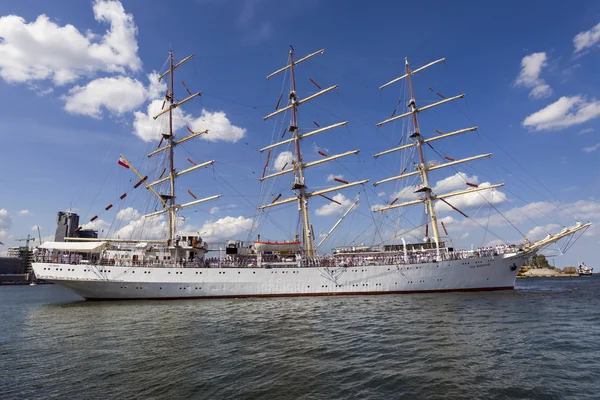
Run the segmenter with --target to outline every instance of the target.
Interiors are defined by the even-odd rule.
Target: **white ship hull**
[[[513,254],[491,257],[473,258],[439,262],[413,264],[336,267],[260,268],[153,268],[83,265],[48,263],[33,263],[33,268],[38,278],[59,284],[88,300],[155,299],[254,297],[287,296],[365,295],[403,293],[493,290],[513,289],[519,268],[527,259]]]

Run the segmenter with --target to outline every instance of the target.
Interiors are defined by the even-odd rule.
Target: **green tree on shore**
[[[533,256],[528,260],[528,261],[527,265],[531,268],[553,268],[548,262],[546,258],[543,254],[538,254]]]

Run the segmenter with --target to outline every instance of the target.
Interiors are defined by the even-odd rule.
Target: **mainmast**
[[[464,93],[450,98],[445,98],[442,101],[418,108],[415,98],[413,87],[412,76],[416,73],[445,60],[442,58],[412,71],[408,59],[404,59],[406,72],[403,76],[396,78],[380,87],[380,89],[406,78],[408,82],[411,97],[408,106],[410,111],[393,117],[376,124],[379,127],[387,123],[412,115],[413,119],[414,131],[409,137],[415,139],[413,143],[404,145],[375,154],[375,158],[397,151],[417,146],[419,157],[419,163],[415,165],[416,171],[404,173],[407,169],[403,169],[400,175],[384,179],[373,184],[377,185],[415,175],[420,177],[422,184],[415,192],[423,195],[422,199],[395,204],[380,208],[374,211],[380,212],[413,204],[425,203],[426,213],[430,216],[435,242],[441,243],[438,220],[434,200],[441,200],[447,203],[444,199],[469,193],[496,188],[504,185],[498,184],[480,187],[474,184],[466,182],[472,188],[444,194],[433,194],[429,179],[429,171],[440,169],[486,157],[491,157],[490,153],[457,160],[447,157],[451,161],[440,165],[436,165],[426,161],[424,156],[423,145],[432,141],[450,137],[458,134],[477,130],[476,126],[447,133],[437,132],[441,135],[424,140],[419,128],[418,113],[445,103],[464,97]]]
[[[341,122],[302,134],[298,126],[297,114],[299,105],[337,88],[337,85],[331,86],[303,99],[299,99],[296,88],[295,66],[300,63],[312,57],[324,53],[323,49],[294,61],[294,49],[290,45],[289,56],[289,64],[266,77],[268,79],[290,68],[291,89],[289,96],[289,105],[279,109],[263,118],[265,120],[288,110],[292,110],[292,117],[291,124],[287,130],[291,134],[292,138],[280,141],[259,150],[262,152],[269,149],[269,155],[272,148],[288,143],[294,142],[295,156],[292,168],[285,169],[262,177],[261,181],[266,179],[293,172],[295,176],[292,190],[296,192],[296,197],[277,201],[281,194],[270,204],[259,206],[260,209],[287,203],[297,201],[302,223],[302,238],[307,257],[315,257],[314,235],[309,216],[308,203],[309,198],[318,195],[330,199],[323,194],[369,182],[366,180],[351,183],[338,179],[343,185],[308,193],[306,185],[304,171],[307,168],[353,154],[357,154],[359,150],[352,151],[332,156],[324,155],[323,159],[307,163],[303,162],[301,147],[301,139],[347,124],[347,121]],[[320,89],[322,88],[311,79],[312,83]],[[265,171],[269,161],[267,160]]]
[[[308,257],[313,257],[313,239],[310,221],[308,211],[308,199],[306,196],[306,190],[304,174],[304,167],[302,161],[302,155],[300,145],[300,140],[298,136],[297,109],[297,103],[294,60],[293,57],[294,48],[290,45],[289,56],[289,62],[291,74],[291,90],[289,97],[292,107],[292,123],[289,129],[293,136],[295,148],[296,158],[293,162],[296,178],[292,189],[298,191],[298,208],[300,211],[303,223],[303,241]]]

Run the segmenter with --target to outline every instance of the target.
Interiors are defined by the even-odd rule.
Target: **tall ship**
[[[452,198],[482,191],[494,190],[503,184],[481,185],[465,182],[467,188],[447,193],[436,193],[430,183],[429,172],[491,156],[487,154],[456,160],[446,156],[447,162],[441,163],[426,160],[424,148],[436,140],[449,139],[459,134],[475,131],[477,127],[463,129],[427,138],[420,132],[418,116],[423,111],[463,97],[458,95],[419,108],[413,90],[413,75],[444,60],[438,60],[413,70],[406,59],[404,74],[380,87],[403,81],[409,85],[407,111],[380,122],[377,126],[404,119],[410,142],[376,154],[375,158],[402,151],[415,150],[414,171],[403,168],[400,174],[375,182],[376,186],[414,176],[420,180],[410,201],[398,202],[397,198],[385,205],[373,209],[372,213],[385,213],[421,203],[424,207],[424,239],[409,244],[402,236],[395,244],[351,245],[336,248],[330,255],[320,255],[317,249],[359,202],[353,202],[342,217],[317,245],[308,205],[312,198],[319,197],[341,205],[330,193],[374,184],[365,179],[351,182],[335,177],[335,186],[311,191],[304,170],[358,153],[358,149],[331,156],[321,151],[322,160],[304,162],[302,142],[307,138],[346,125],[346,121],[310,130],[299,126],[298,113],[301,105],[337,89],[337,84],[323,89],[311,79],[320,91],[302,98],[296,89],[296,69],[299,64],[325,52],[321,50],[298,59],[290,46],[288,64],[267,76],[268,80],[283,73],[289,80],[290,89],[287,104],[280,107],[281,95],[274,111],[263,119],[287,116],[289,123],[279,140],[260,149],[267,157],[260,182],[282,176],[289,177],[293,197],[281,199],[282,193],[259,207],[257,219],[272,207],[293,203],[298,207],[299,227],[292,240],[261,240],[260,234],[252,243],[232,239],[225,244],[225,257],[207,257],[209,246],[198,233],[185,233],[178,230],[178,211],[216,199],[219,195],[198,199],[182,204],[177,202],[175,182],[178,177],[214,163],[210,160],[179,171],[174,167],[174,154],[180,144],[207,132],[192,132],[178,140],[173,128],[173,111],[200,94],[188,92],[190,96],[178,102],[174,95],[174,71],[192,56],[175,63],[171,52],[169,69],[159,78],[168,77],[169,83],[163,109],[155,118],[166,114],[168,122],[160,144],[148,157],[167,153],[166,166],[153,182],[122,155],[119,163],[136,175],[135,190],[140,186],[157,199],[161,208],[143,217],[150,218],[166,214],[168,218],[168,234],[162,239],[137,240],[116,238],[85,239],[44,243],[33,267],[37,278],[59,284],[89,300],[212,298],[290,296],[368,295],[425,292],[472,291],[513,289],[519,268],[533,255],[561,239],[583,232],[591,223],[578,223],[532,243],[526,239],[523,244],[490,246],[476,249],[455,249],[448,236],[440,233],[447,230],[437,214],[436,203],[441,202],[466,217],[465,213],[451,204]],[[293,158],[275,172],[268,174],[272,150],[284,145],[293,147]]]

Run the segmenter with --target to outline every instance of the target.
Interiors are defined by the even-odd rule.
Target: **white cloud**
[[[11,228],[12,226],[12,218],[8,211],[5,209],[0,209],[0,230],[4,230],[5,231]]]
[[[213,215],[219,212],[220,208],[218,207],[212,207],[209,212],[212,216]]]
[[[140,219],[141,215],[138,211],[131,207],[129,207],[119,211],[115,217],[119,220],[128,221],[136,219]]]
[[[139,217],[138,219],[130,220],[128,224],[121,228],[116,233],[116,237],[123,239],[165,239],[168,234],[168,223],[167,218],[162,215],[147,218]]]
[[[339,175],[329,174],[326,179],[329,183],[329,181],[334,181],[335,178],[340,179],[344,179],[344,177],[343,175]]]
[[[573,39],[573,44],[575,48],[575,53],[582,51],[582,50],[590,48],[597,44],[600,40],[600,23],[594,26],[594,27],[587,31],[583,31],[576,35]]]
[[[31,215],[31,212],[29,210],[25,209],[23,210],[21,210],[17,213],[22,216],[28,215]]]
[[[33,231],[37,232],[38,228],[41,228],[37,225],[33,225],[31,229],[31,231]]]
[[[104,237],[108,232],[108,231],[111,226],[111,224],[101,219],[97,219],[95,220],[82,225],[82,229],[92,229],[98,231],[98,233],[100,237]]]
[[[506,194],[496,189],[482,191],[469,193],[452,197],[446,200],[452,205],[462,211],[479,207],[483,205],[492,204],[496,205],[507,201],[507,197]],[[436,204],[436,209],[439,212],[448,211],[452,210],[446,203],[439,201]],[[490,182],[484,182],[478,185],[481,187],[490,186]]]
[[[592,128],[584,128],[586,129],[582,129],[579,133],[581,135],[593,132],[595,130]]]
[[[521,86],[529,88],[533,88],[528,96],[535,98],[541,98],[546,97],[552,94],[552,91],[549,85],[545,83],[545,81],[539,77],[542,70],[547,64],[547,60],[548,58],[545,52],[538,52],[525,56],[521,62],[521,70],[515,82],[515,86]]]
[[[496,189],[491,189],[477,192],[468,193],[452,197],[447,199],[448,202],[460,210],[464,210],[479,207],[488,204],[499,204],[508,200],[506,194]],[[469,176],[464,173],[460,172],[456,174],[443,179],[437,182],[432,191],[436,194],[446,193],[460,189],[468,189],[466,182],[477,184],[481,187],[490,186],[491,182],[485,182],[479,183],[478,176]],[[441,201],[436,201],[436,210],[441,212],[453,210],[447,204]]]
[[[346,211],[351,204],[353,204],[351,200],[346,198],[343,194],[339,193],[332,198],[335,200],[341,204],[341,205],[334,202],[330,202],[320,207],[315,211],[316,215],[322,216],[326,216],[336,214],[340,214]]]
[[[371,211],[374,212],[375,212],[387,206],[386,204],[376,204],[371,206]]]
[[[455,219],[451,216],[446,216],[440,219],[439,220],[439,221],[444,223],[444,225],[449,225],[455,222]]]
[[[595,151],[600,147],[600,143],[597,144],[593,146],[587,147],[586,147],[582,149],[583,152],[590,153]]]
[[[211,243],[215,243],[234,238],[238,234],[249,231],[252,225],[253,221],[251,218],[247,218],[242,216],[236,217],[227,216],[216,221],[209,221],[203,224],[201,228],[198,230],[204,241]]]
[[[539,84],[532,89],[529,96],[533,98],[538,99],[550,96],[552,94],[552,90],[548,84]]]
[[[33,22],[27,23],[21,16],[11,15],[0,17],[0,75],[6,82],[19,83],[50,79],[58,86],[74,81],[83,75],[90,75],[99,71],[124,73],[126,69],[137,72],[141,67],[141,61],[137,55],[138,47],[136,37],[137,30],[131,14],[127,14],[119,1],[103,0],[96,0],[93,5],[94,19],[99,22],[110,24],[110,28],[100,37],[90,32],[84,34],[71,24],[60,26],[45,15],[41,15]]]
[[[8,233],[6,230],[0,230],[0,238],[4,238],[8,237],[9,234]]]
[[[200,138],[210,141],[217,141],[236,142],[245,136],[246,129],[233,125],[227,117],[225,112],[221,111],[211,112],[205,109],[201,110],[201,115],[197,117],[184,113],[181,108],[176,108],[173,112],[173,128],[175,131],[186,126],[190,127],[195,132],[207,129],[209,130],[208,134],[201,135]],[[162,132],[164,132],[168,122],[167,113],[155,120],[152,118],[161,111],[163,106],[163,100],[154,99],[148,106],[147,112],[136,111],[134,114],[134,133],[143,140],[148,142],[154,140],[159,140]]]
[[[159,77],[160,75],[154,71],[147,76],[149,83],[147,89],[147,96],[148,100],[165,99],[165,95],[167,90],[167,86],[164,79],[159,82]]]
[[[529,231],[526,236],[530,241],[536,241],[548,235],[548,233],[555,233],[560,230],[561,226],[557,224],[550,224],[543,226],[537,226]]]
[[[225,112],[221,111],[210,112],[203,108],[200,117],[195,118],[190,115],[186,115],[186,120],[193,131],[201,131],[207,129],[209,130],[208,134],[202,135],[201,138],[210,141],[222,141],[234,143],[245,137],[246,129],[233,125],[227,117]]]
[[[548,130],[558,130],[587,122],[600,116],[600,101],[593,99],[589,102],[579,95],[570,97],[564,96],[555,102],[536,112],[526,117],[522,124],[526,127],[539,131]]]
[[[274,171],[281,171],[282,169],[291,167],[292,165],[293,156],[291,151],[284,151],[280,153],[279,153],[275,160],[273,164],[273,167]]]
[[[491,189],[486,191],[474,192],[452,197],[446,200],[451,204],[457,208],[462,210],[481,206],[488,203],[497,204],[507,201],[506,194],[496,189]],[[433,193],[437,195],[463,189],[469,189],[465,182],[479,184],[479,187],[486,186],[490,186],[491,182],[484,182],[480,183],[477,176],[469,176],[465,173],[459,172],[438,181],[432,189]],[[390,195],[390,202],[395,200],[396,198],[404,200],[415,200],[421,198],[420,194],[415,192],[418,186],[407,186],[399,191]],[[442,201],[436,201],[436,209],[441,212],[448,211],[452,209]],[[382,206],[377,205],[372,207],[372,211]]]
[[[460,236],[459,239],[464,239],[468,238],[470,234],[468,233],[470,232],[466,232]]]
[[[91,81],[85,86],[76,86],[69,90],[68,94],[65,98],[66,102],[64,108],[68,113],[86,115],[95,118],[100,118],[102,114],[101,108],[105,108],[113,114],[122,115],[123,113],[132,111],[140,107],[144,102],[146,98],[146,89],[142,83],[137,80],[122,76],[116,77],[102,78]]]

